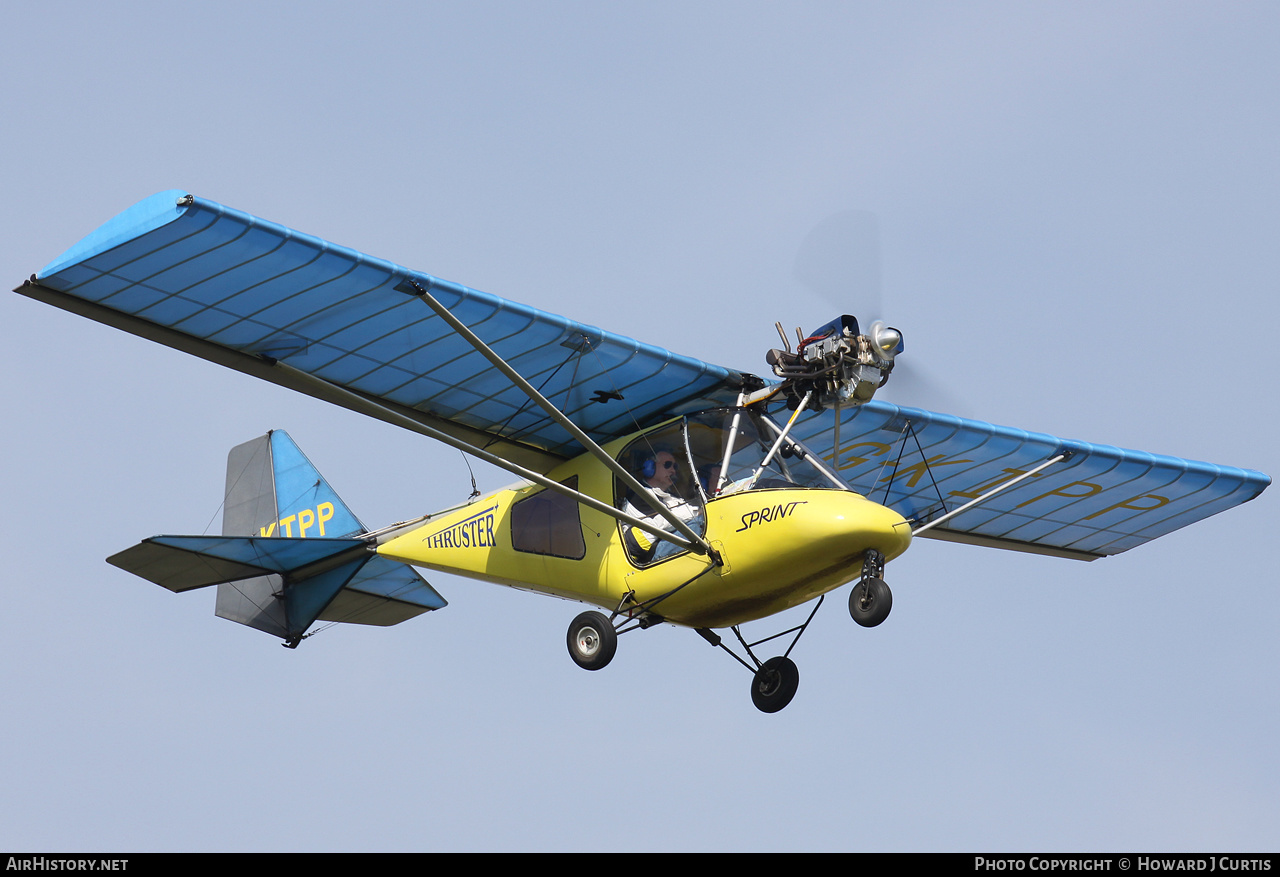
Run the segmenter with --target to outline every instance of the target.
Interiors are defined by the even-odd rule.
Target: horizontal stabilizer
[[[383,626],[393,625],[431,610],[442,608],[448,603],[415,570],[400,563],[375,555],[370,557],[359,571],[337,595],[318,617],[319,621],[352,623]]]
[[[446,601],[413,569],[374,554],[365,540],[353,538],[294,538],[215,536],[156,536],[109,558],[107,562],[177,593],[218,584],[220,614],[281,637],[295,644],[316,620],[389,626],[446,605]]]
[[[200,536],[155,536],[108,558],[109,563],[177,593],[208,586],[274,573],[299,573],[313,567],[315,572],[321,572],[320,565],[327,561],[326,567],[361,558],[370,552],[362,539],[299,539],[256,537]]]

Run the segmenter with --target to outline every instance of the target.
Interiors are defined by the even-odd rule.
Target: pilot
[[[652,456],[643,458],[638,475],[654,496],[679,519],[689,524],[696,531],[700,531],[701,517],[700,509],[680,495],[676,484],[679,473],[676,457],[669,449],[658,447]],[[682,546],[656,537],[648,531],[635,527],[628,527],[626,533],[628,546],[633,556],[639,560],[659,559],[684,550]],[[647,497],[638,497],[633,494],[627,498],[623,511],[642,519],[668,532],[674,529],[670,522],[651,507]]]

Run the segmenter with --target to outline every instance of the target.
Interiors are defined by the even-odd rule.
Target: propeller
[[[873,351],[881,360],[895,364],[892,376],[881,393],[901,404],[955,412],[957,404],[943,386],[945,382],[926,372],[919,357],[912,356],[896,361],[896,355],[901,352],[903,333],[888,322],[883,290],[881,228],[876,214],[865,210],[850,209],[834,213],[819,222],[802,241],[793,264],[793,276],[837,312],[854,314],[871,342]]]
[[[800,282],[833,307],[835,313],[847,312],[856,314],[864,325],[879,318],[883,312],[881,297],[881,248],[879,223],[874,213],[861,210],[846,210],[834,214],[819,222],[802,241],[793,265],[793,274]]]

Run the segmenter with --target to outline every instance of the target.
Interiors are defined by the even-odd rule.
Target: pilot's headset
[[[650,479],[656,475],[656,454],[645,454],[641,464],[640,473],[646,479]]]

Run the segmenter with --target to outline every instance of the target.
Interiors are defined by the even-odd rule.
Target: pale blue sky
[[[173,186],[399,263],[725,365],[761,372],[775,322],[812,327],[870,297],[905,331],[911,364],[959,414],[1069,437],[1278,472],[1275,335],[1280,224],[1280,8],[1272,3],[216,3],[0,3],[3,233],[0,262],[12,287],[123,207]],[[896,607],[883,628],[856,628],[835,594],[794,652],[802,680],[793,705],[769,717],[750,706],[747,674],[692,633],[664,627],[624,637],[609,669],[585,674],[565,654],[564,631],[577,605],[440,575],[428,576],[451,606],[390,630],[337,627],[288,652],[270,637],[213,617],[211,592],[175,596],[104,564],[103,558],[153,533],[216,531],[226,450],[271,428],[286,428],[362,519],[381,525],[463,500],[471,484],[458,452],[10,294],[0,299],[5,426],[3,530],[11,543],[4,581],[0,847],[56,850],[1125,850],[1274,850],[1280,841],[1280,649],[1273,554],[1275,493],[1121,556],[1087,564],[923,541],[888,569]],[[871,213],[879,227],[881,288],[815,294],[795,276],[800,246],[823,219],[850,209]],[[510,477],[474,463],[484,489]]]

